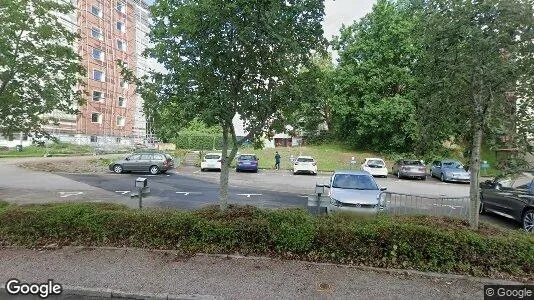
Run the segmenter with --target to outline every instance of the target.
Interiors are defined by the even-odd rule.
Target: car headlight
[[[342,204],[341,202],[333,198],[330,198],[330,204],[337,207],[341,206]]]

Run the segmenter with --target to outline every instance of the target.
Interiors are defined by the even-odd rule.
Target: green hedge
[[[308,260],[358,264],[379,267],[401,268],[497,277],[504,275],[534,280],[534,236],[520,232],[504,232],[484,226],[477,232],[469,230],[463,221],[444,218],[422,217],[402,217],[382,216],[375,218],[365,218],[343,215],[321,217],[317,218],[300,209],[274,210],[261,210],[250,206],[232,207],[224,213],[215,206],[191,212],[183,212],[171,210],[133,210],[122,206],[107,204],[69,203],[59,204],[20,206],[4,206],[0,211],[0,245],[40,246],[52,243],[67,245],[135,247],[178,250],[188,255],[196,252],[257,254]]]
[[[180,133],[178,137],[173,140],[177,148],[181,149],[200,150],[222,149],[223,140],[222,135],[214,134],[210,134],[195,132],[185,132]],[[234,144],[230,141],[229,149]]]

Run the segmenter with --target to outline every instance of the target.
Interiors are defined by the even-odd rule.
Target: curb
[[[63,286],[62,292],[58,297],[69,296],[74,296],[91,297],[101,299],[135,299],[158,300],[205,300],[220,299],[210,295],[189,295],[185,294],[177,295],[162,293],[134,292],[128,292],[117,290],[98,288],[87,288],[75,286]],[[0,289],[0,296],[5,295],[9,295],[3,285]]]

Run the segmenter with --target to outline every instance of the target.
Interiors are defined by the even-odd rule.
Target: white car
[[[201,171],[203,172],[207,170],[216,170],[221,171],[221,164],[222,154],[218,153],[209,153],[207,154],[206,154],[201,162]]]
[[[309,156],[300,156],[298,157],[297,157],[293,165],[293,174],[304,173],[308,173],[313,175],[317,175],[317,164],[313,157]]]
[[[380,177],[387,177],[388,173],[388,170],[385,163],[383,159],[379,158],[365,158],[365,160],[361,166],[361,169],[368,172],[369,173],[373,176]]]

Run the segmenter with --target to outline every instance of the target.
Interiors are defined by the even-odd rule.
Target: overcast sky
[[[341,24],[349,25],[364,16],[371,11],[372,7],[376,0],[325,0],[325,20],[323,25],[325,37],[330,40],[333,35],[338,35]]]
[[[342,24],[349,25],[353,23],[353,21],[362,17],[372,10],[372,6],[377,0],[325,0],[325,15],[326,13],[324,24],[324,36],[330,40],[333,35],[337,35]],[[155,0],[145,0],[148,4],[152,4]]]

